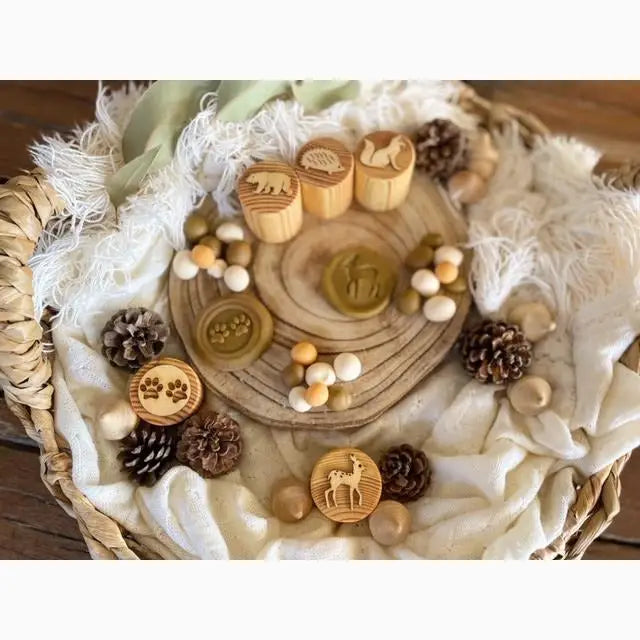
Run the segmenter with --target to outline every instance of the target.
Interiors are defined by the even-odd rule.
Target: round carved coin
[[[131,379],[129,386],[129,397],[132,408],[139,417],[152,424],[160,426],[166,426],[175,424],[185,419],[197,411],[203,400],[203,389],[202,384],[195,372],[189,365],[180,360],[172,358],[162,358],[153,361],[141,368]]]
[[[330,451],[317,461],[311,474],[310,487],[312,497],[317,507],[325,516],[334,521],[344,523],[355,523],[365,518],[375,509],[379,502],[382,488],[381,477],[376,463],[361,450],[353,448],[343,448]]]
[[[362,319],[372,317],[380,313],[387,307],[396,282],[395,270],[385,257],[366,247],[355,247],[346,249],[336,254],[324,269],[322,287],[325,297],[337,310],[351,317]]]
[[[218,298],[204,309],[198,320],[195,333],[197,346],[203,355],[218,369],[228,371],[243,369],[258,359],[269,346],[273,335],[273,321],[268,309],[252,294],[233,294]]]

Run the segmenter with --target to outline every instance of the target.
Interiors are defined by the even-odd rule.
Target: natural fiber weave
[[[0,187],[0,381],[9,408],[18,417],[26,432],[40,447],[41,479],[67,513],[76,519],[91,556],[96,559],[159,559],[158,555],[95,508],[75,486],[71,476],[72,461],[68,444],[55,432],[52,411],[51,359],[44,355],[42,346],[43,328],[35,321],[32,296],[32,274],[27,264],[34,251],[39,236],[50,217],[64,205],[38,170],[11,180]],[[548,547],[533,554],[534,559],[579,559],[588,547],[609,525],[620,509],[620,474],[629,456],[625,455],[590,478],[578,489],[575,503],[570,510],[562,534]],[[493,103],[478,96],[470,87],[463,85],[461,103],[465,109],[478,115],[488,129],[501,128],[508,122],[515,121],[524,140],[530,144],[535,136],[548,134],[548,130],[536,117],[508,105]],[[640,365],[640,341],[636,340],[621,361],[637,373]],[[625,176],[638,176],[638,169],[627,168]],[[620,186],[627,186],[627,181],[621,181]]]

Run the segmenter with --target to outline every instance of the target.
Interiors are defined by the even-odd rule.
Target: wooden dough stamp
[[[237,187],[238,195],[247,224],[253,233],[263,242],[274,243],[284,242],[295,236],[302,226],[302,198],[299,180],[293,168],[286,163],[274,161],[262,161],[253,165],[240,177]]]
[[[302,192],[303,209],[323,219],[330,219],[342,214],[350,207],[353,197],[353,177],[354,165],[353,156],[341,142],[332,138],[316,138],[308,142],[301,148],[296,161],[296,169],[300,181]]]
[[[193,369],[183,361],[172,358],[160,358],[146,364],[131,378],[129,386],[129,397],[132,408],[141,419],[158,426],[168,426],[182,421],[198,410],[204,398],[202,383]]]
[[[397,208],[407,197],[411,183],[416,156],[413,144],[407,136],[391,131],[377,131],[366,136],[362,139],[355,152],[355,198],[365,208],[371,211],[386,211]]]
[[[312,498],[320,511],[331,520],[343,523],[354,523],[366,518],[376,507],[380,499],[382,488],[381,476],[376,464],[370,457],[360,450],[352,448],[343,448],[328,452],[317,461],[311,475],[310,486]]]

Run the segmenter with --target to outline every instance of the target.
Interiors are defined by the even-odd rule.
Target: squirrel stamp
[[[363,165],[376,168],[385,168],[390,166],[396,171],[400,171],[401,167],[397,163],[397,157],[406,146],[402,136],[398,135],[393,137],[387,146],[380,149],[376,150],[373,142],[365,137],[364,142],[364,147],[360,156],[360,161]]]

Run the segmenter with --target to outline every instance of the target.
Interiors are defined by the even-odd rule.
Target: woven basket
[[[67,442],[55,432],[52,412],[54,389],[51,383],[51,361],[55,354],[45,354],[42,347],[43,329],[34,318],[32,273],[27,264],[33,253],[40,234],[52,215],[63,208],[63,203],[46,181],[42,173],[37,170],[29,174],[9,180],[0,190],[0,380],[7,404],[20,421],[29,437],[38,443],[40,450],[41,478],[63,509],[76,520],[92,557],[96,559],[130,559],[159,557],[113,520],[97,510],[73,483],[71,453]],[[534,559],[580,559],[592,541],[605,530],[619,511],[620,474],[629,456],[625,455],[593,476],[577,490],[577,498],[570,510],[561,535],[548,547],[533,554]],[[492,103],[478,96],[470,87],[464,86],[461,101],[465,109],[478,115],[488,129],[498,129],[515,121],[524,140],[529,145],[535,136],[548,134],[548,129],[534,116],[505,104]],[[613,185],[640,188],[640,171],[628,166],[617,171]],[[628,367],[638,373],[640,365],[640,342],[636,340],[621,360]]]

